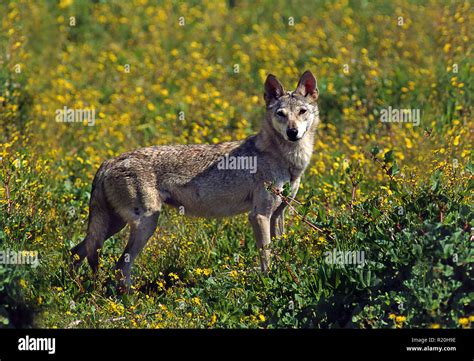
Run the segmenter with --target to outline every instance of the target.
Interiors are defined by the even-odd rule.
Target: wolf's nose
[[[287,133],[288,138],[293,141],[297,140],[298,130],[299,129],[293,128],[289,128],[286,133]]]

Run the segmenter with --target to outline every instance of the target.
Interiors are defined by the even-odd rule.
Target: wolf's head
[[[266,79],[264,96],[267,110],[267,119],[273,128],[287,141],[296,142],[303,138],[305,135],[319,119],[318,116],[319,112],[317,102],[319,92],[316,79],[310,71],[306,71],[301,77],[294,92],[285,92],[282,85],[274,75],[270,74]]]

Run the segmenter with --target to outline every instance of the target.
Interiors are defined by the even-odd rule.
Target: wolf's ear
[[[274,75],[270,74],[269,74],[265,82],[265,88],[264,97],[267,107],[276,100],[284,94],[284,89],[282,85]]]
[[[317,83],[316,79],[312,73],[307,69],[301,77],[295,92],[305,97],[310,97],[311,101],[314,102],[318,99],[319,91],[317,87]]]

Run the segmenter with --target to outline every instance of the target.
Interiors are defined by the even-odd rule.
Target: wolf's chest
[[[289,152],[286,156],[286,158],[289,164],[288,169],[291,177],[291,181],[293,181],[301,176],[301,175],[309,164],[311,156],[311,151],[305,147],[300,147],[302,148],[297,148]]]

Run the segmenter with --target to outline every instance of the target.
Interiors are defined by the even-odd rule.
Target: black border
[[[66,360],[80,358],[85,360],[108,359],[120,360],[181,358],[187,356],[192,360],[198,357],[208,358],[215,356],[224,359],[234,357],[248,359],[258,355],[267,361],[274,357],[281,359],[286,355],[293,359],[302,358],[321,359],[325,358],[336,359],[360,360],[373,359],[379,360],[399,358],[403,361],[408,359],[419,360],[474,360],[474,330],[453,329],[437,330],[426,329],[376,330],[353,330],[343,329],[321,330],[216,330],[203,330],[171,329],[159,330],[137,329],[76,329],[72,330],[56,329],[0,329],[0,361],[23,360]],[[45,351],[18,351],[18,339],[27,335],[34,337],[54,337],[56,341],[56,354],[50,355]],[[407,351],[406,346],[455,346],[457,351]],[[455,338],[455,342],[427,342],[423,344],[413,342],[412,338],[424,339]]]

